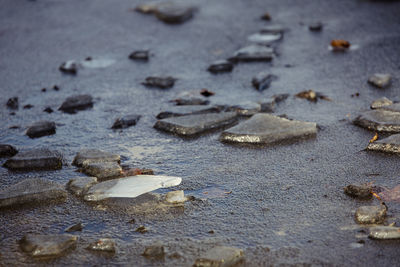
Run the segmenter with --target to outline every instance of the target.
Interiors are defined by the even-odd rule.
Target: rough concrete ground
[[[234,246],[245,250],[247,266],[274,265],[281,263],[313,263],[317,265],[363,266],[367,265],[394,266],[399,262],[398,241],[380,241],[367,239],[354,220],[354,212],[359,206],[377,204],[375,200],[359,202],[343,194],[343,187],[349,184],[370,182],[387,187],[397,186],[399,179],[399,157],[363,151],[374,134],[351,124],[349,118],[368,107],[373,100],[383,96],[399,101],[400,71],[400,1],[339,0],[335,1],[259,1],[222,0],[186,1],[197,5],[199,10],[192,19],[181,25],[166,25],[154,18],[131,11],[140,1],[39,0],[29,1],[2,0],[0,4],[0,77],[1,106],[0,142],[14,145],[17,149],[45,147],[61,151],[69,163],[82,147],[96,148],[123,155],[122,164],[141,168],[151,168],[158,174],[184,177],[180,188],[188,194],[213,186],[232,193],[185,205],[184,209],[155,213],[140,213],[127,203],[120,201],[111,205],[88,205],[71,195],[64,204],[0,212],[0,263],[5,266],[39,264],[21,251],[16,242],[26,233],[63,233],[65,228],[79,222],[85,225],[75,250],[64,257],[47,262],[55,265],[92,264],[123,265],[190,266],[201,253],[216,245]],[[215,133],[192,140],[184,140],[152,129],[159,112],[167,110],[180,91],[207,88],[217,94],[210,98],[211,102],[223,101],[234,104],[242,100],[257,100],[281,93],[290,93],[291,97],[277,107],[276,114],[284,113],[297,120],[317,122],[321,127],[316,139],[288,145],[259,148],[240,147],[222,144]],[[279,56],[271,63],[239,63],[230,74],[212,75],[205,69],[214,61],[232,56],[233,52],[246,45],[248,36],[271,23],[281,23],[289,29],[278,46]],[[78,175],[70,164],[59,171],[35,172],[12,172],[0,167],[1,186],[5,187],[27,178],[40,177],[63,183]],[[49,106],[55,111],[67,97],[77,94],[92,94],[95,99],[94,108],[73,115],[56,112],[49,114],[42,111]],[[79,71],[77,76],[63,75],[58,69],[61,63],[71,59],[82,60],[89,56],[115,60],[114,64],[102,69],[85,68]],[[57,134],[32,140],[25,135],[26,128],[37,120],[51,120],[57,123]],[[145,246],[161,239],[171,255],[176,252],[183,257],[167,257],[162,261],[153,261],[140,256]],[[147,88],[141,85],[145,78],[154,74],[178,77],[175,87],[167,91]],[[114,238],[118,251],[112,256],[89,252],[84,247],[101,237]],[[267,90],[260,92],[251,87],[251,78],[264,69],[279,77]],[[143,115],[137,125],[127,130],[115,131],[109,129],[117,117],[132,113]],[[368,77],[376,72],[393,74],[392,85],[383,91],[367,84]],[[333,100],[314,103],[292,97],[296,93],[310,89],[323,93]],[[332,53],[328,48],[331,39],[348,39],[354,48],[346,53]],[[154,55],[147,64],[127,59],[132,50],[149,49]],[[13,117],[4,104],[12,96],[19,96],[20,108]],[[400,222],[400,205],[389,202],[388,220]],[[309,32],[307,24],[322,20],[324,27],[321,33]],[[270,23],[262,21],[258,18],[267,11],[273,16]],[[145,235],[133,231],[141,224],[150,229]],[[35,106],[28,110],[22,108],[26,103]],[[54,84],[60,86],[59,92],[51,89]],[[19,129],[8,128],[19,124]],[[358,92],[360,97],[350,97]]]

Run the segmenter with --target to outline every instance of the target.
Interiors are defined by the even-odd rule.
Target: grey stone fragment
[[[60,110],[66,113],[73,114],[77,112],[78,111],[87,109],[93,107],[93,99],[91,95],[73,95],[75,96],[68,97],[62,104],[59,109]]]
[[[372,186],[367,184],[362,184],[364,185],[349,185],[344,188],[344,193],[352,197],[362,199],[367,199],[372,197]]]
[[[67,185],[67,188],[74,194],[79,197],[82,197],[89,189],[89,188],[97,183],[97,178],[95,177],[79,177],[69,180],[69,181]]]
[[[196,267],[224,267],[235,266],[244,260],[244,254],[243,250],[237,248],[231,247],[221,246],[217,246],[205,253],[205,255],[197,259],[196,260],[193,266]]]
[[[121,129],[128,128],[128,127],[136,125],[136,124],[139,120],[141,117],[140,115],[132,114],[130,114],[117,119],[116,120],[113,125],[112,128],[113,129]]]
[[[388,111],[400,113],[400,103],[393,103],[395,104],[388,105],[384,105],[379,108],[379,109]]]
[[[367,150],[373,151],[377,151],[389,153],[400,153],[400,134],[395,134],[388,137],[371,143],[367,146]]]
[[[226,108],[222,106],[205,107],[203,106],[179,106],[177,107],[172,108],[168,111],[165,111],[160,113],[155,117],[158,119],[163,119],[171,117],[176,117],[188,115],[199,114],[214,113],[218,113],[224,110]]]
[[[313,137],[316,135],[317,131],[316,123],[298,121],[290,120],[264,113],[259,113],[252,116],[249,120],[241,122],[240,124],[224,131],[220,136],[220,141],[225,142],[240,143],[263,144],[271,144],[301,138]]]
[[[115,246],[115,242],[111,239],[106,238],[102,238],[88,245],[87,249],[94,251],[98,251],[114,253],[116,250]]]
[[[284,26],[280,25],[270,25],[263,27],[260,31],[260,33],[265,34],[282,34],[287,30]]]
[[[5,144],[0,144],[0,158],[5,157],[11,157],[17,154],[18,152],[16,148],[11,145]]]
[[[80,64],[77,62],[73,60],[69,60],[69,61],[64,62],[60,65],[59,70],[64,73],[69,74],[71,74],[76,75],[78,71],[79,67],[80,69]]]
[[[398,133],[400,132],[400,112],[394,112],[382,109],[387,107],[384,107],[379,109],[371,110],[364,112],[353,120],[353,123],[358,126],[365,128],[369,130],[381,132]],[[392,105],[388,107],[394,106]]]
[[[58,257],[63,255],[69,250],[74,248],[77,242],[78,237],[73,235],[65,234],[44,235],[26,234],[20,241],[20,246],[23,251],[34,257]]]
[[[371,227],[369,233],[369,237],[373,239],[379,239],[383,240],[390,239],[400,239],[400,229],[399,227],[387,226],[374,226],[376,227]]]
[[[11,158],[7,160],[3,166],[12,170],[22,170],[26,171],[35,170],[54,170],[62,168],[62,158],[61,154],[56,151],[45,149],[35,149],[27,151],[19,152],[18,154]]]
[[[161,120],[157,121],[153,128],[164,131],[183,136],[191,136],[203,133],[207,131],[216,129],[228,126],[236,122],[237,118],[237,114],[233,112],[223,112],[219,113],[199,114],[193,115],[189,115],[178,117],[174,117]]]
[[[208,105],[209,103],[209,101],[204,99],[198,98],[179,98],[171,101],[172,102],[174,102],[177,106],[192,105]]]
[[[100,180],[103,179],[114,178],[122,175],[122,169],[120,165],[116,162],[100,162],[84,161],[82,165],[82,171],[86,174],[90,176],[96,177]]]
[[[148,61],[149,57],[149,51],[147,50],[138,50],[133,52],[129,55],[129,59],[143,61]]]
[[[269,88],[270,85],[272,81],[277,80],[278,77],[275,75],[271,74],[268,72],[261,72],[255,76],[252,80],[252,84],[257,90],[262,91],[268,88]]]
[[[385,88],[389,86],[391,82],[391,75],[389,74],[374,73],[368,80],[368,84],[369,83],[379,88]]]
[[[120,162],[120,156],[116,154],[114,154],[100,150],[96,149],[84,149],[79,152],[78,152],[73,161],[72,164],[78,167],[82,167],[84,162],[86,162],[86,164],[90,163],[111,162]]]
[[[143,256],[147,258],[160,259],[164,257],[165,256],[164,247],[160,242],[156,242],[155,244],[148,246],[147,245],[142,255]]]
[[[226,60],[219,60],[214,62],[209,66],[208,71],[214,74],[225,72],[231,72],[233,69],[233,64],[230,62]]]
[[[7,107],[11,109],[15,109],[14,110],[18,109],[19,106],[18,97],[11,97],[13,98],[9,98],[6,104]]]
[[[9,208],[22,205],[39,204],[47,204],[53,201],[64,201],[67,197],[67,193],[62,187],[62,186],[54,182],[38,178],[34,178],[32,179],[27,179],[3,189],[0,192],[0,208]]]
[[[231,106],[227,106],[224,111],[228,111],[232,112],[233,111],[242,116],[251,116],[261,111],[261,104],[256,102],[248,101],[246,101],[239,104]]]
[[[379,205],[377,206],[362,206],[357,209],[355,215],[356,222],[360,224],[380,224],[384,222],[386,215],[387,207],[383,205]]]
[[[249,42],[250,42],[262,45],[267,45],[280,40],[282,39],[282,34],[278,33],[256,33],[251,35],[247,38]]]
[[[378,109],[383,107],[392,105],[393,103],[392,101],[385,97],[383,97],[378,99],[377,99],[372,102],[370,108],[373,109]]]
[[[230,58],[230,61],[236,62],[245,61],[243,62],[260,61],[270,61],[273,59],[274,55],[274,49],[270,47],[259,45],[252,45],[242,48],[235,52],[232,58]]]
[[[55,122],[47,121],[38,121],[33,124],[27,129],[26,134],[28,136],[31,138],[36,138],[49,135],[52,135],[56,133],[56,127]]]
[[[157,76],[150,76],[149,78],[148,76],[142,84],[147,87],[154,87],[162,89],[167,89],[173,87],[175,82],[177,79],[174,78],[170,76],[161,77]]]
[[[162,21],[169,24],[179,24],[184,22],[192,18],[195,8],[191,6],[182,4],[174,3],[170,2],[172,3],[162,4],[158,5],[154,13],[157,18]]]
[[[311,23],[309,26],[309,30],[315,32],[320,32],[322,30],[323,26],[324,25],[320,22],[313,22],[315,23]]]
[[[82,223],[78,223],[76,224],[71,226],[66,229],[65,228],[65,232],[71,232],[82,231],[84,227],[83,227]]]

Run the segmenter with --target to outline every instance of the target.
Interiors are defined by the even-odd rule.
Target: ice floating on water
[[[161,188],[176,186],[180,184],[183,179],[179,177],[167,176],[143,175],[134,176],[111,180],[99,183],[91,187],[87,193],[84,197],[85,201],[97,201],[112,197],[117,198],[134,198],[148,192]]]

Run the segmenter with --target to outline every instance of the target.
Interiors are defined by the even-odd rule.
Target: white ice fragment
[[[97,201],[112,197],[117,198],[134,198],[148,192],[161,188],[176,186],[180,184],[183,179],[179,177],[169,176],[143,175],[138,175],[136,176],[126,177],[107,181],[99,183],[91,187],[87,193],[83,198],[87,201]]]

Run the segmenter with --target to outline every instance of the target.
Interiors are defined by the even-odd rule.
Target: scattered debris
[[[224,72],[231,72],[233,69],[233,64],[230,62],[226,60],[219,60],[214,62],[208,67],[208,69],[207,70],[212,73],[215,74],[221,73]]]
[[[144,61],[148,61],[150,55],[148,50],[138,50],[133,52],[129,55],[129,59],[134,60]]]
[[[384,97],[377,99],[372,102],[370,106],[371,109],[377,109],[382,108],[386,106],[389,106],[393,104],[393,103],[394,102],[389,99],[385,97]]]
[[[309,25],[309,30],[315,32],[320,32],[322,30],[323,26],[324,25],[320,22],[315,22]]]
[[[255,43],[261,45],[268,45],[274,42],[278,41],[282,39],[282,34],[280,33],[256,33],[251,35],[247,38],[249,42]]]
[[[111,128],[114,129],[123,129],[136,125],[139,120],[141,117],[141,115],[131,114],[130,114],[117,119],[116,120]]]
[[[351,45],[350,42],[346,41],[347,40],[336,39],[331,41],[331,46],[333,50],[333,51],[340,52],[347,51],[347,49],[349,49]]]
[[[332,100],[328,97],[318,92],[314,92],[313,90],[309,90],[307,91],[303,91],[295,95],[295,96],[299,98],[303,98],[308,100],[312,102],[317,102],[318,99],[329,101],[331,101]]]
[[[143,234],[144,233],[148,232],[148,229],[144,226],[142,225],[135,229],[135,232],[138,232]]]
[[[32,106],[34,105],[29,104],[26,105],[25,106],[24,104],[23,109],[30,109],[35,106]]]
[[[344,188],[344,193],[352,197],[362,199],[370,199],[372,196],[372,184],[368,183],[369,184],[355,185],[349,185]]]
[[[262,61],[270,61],[273,59],[274,55],[274,50],[273,48],[261,45],[251,45],[246,47],[242,48],[234,53],[233,58],[232,56],[229,60],[233,62],[243,62]]]
[[[249,120],[241,122],[240,124],[224,131],[220,136],[219,140],[223,142],[234,143],[266,144],[272,144],[292,140],[313,137],[315,137],[317,132],[317,127],[316,123],[298,121],[282,118],[264,113],[259,113],[252,116]]]
[[[46,258],[51,257],[58,257],[64,255],[67,251],[75,248],[78,238],[77,236],[66,234],[50,235],[46,235],[26,234],[19,242],[20,246],[23,251],[34,257]]]
[[[210,90],[203,88],[205,89],[201,89],[200,94],[205,97],[209,97],[215,95],[215,93],[211,91],[208,91]]]
[[[273,25],[264,26],[259,32],[263,34],[282,34],[287,30],[284,26],[277,24]]]
[[[52,113],[53,111],[54,110],[50,107],[46,107],[43,111],[48,113]]]
[[[139,175],[154,175],[154,171],[151,169],[144,169],[134,168],[132,169],[123,169],[122,174],[125,177]]]
[[[26,134],[28,136],[31,138],[37,138],[45,136],[52,135],[56,133],[56,127],[55,122],[47,121],[38,121],[33,124],[27,129]]]
[[[148,192],[153,191],[159,188],[165,188],[175,186],[180,184],[182,180],[180,177],[167,176],[145,175],[137,175],[134,176],[110,180],[103,182],[97,184],[92,186],[85,195],[84,198],[87,201],[99,201],[108,198],[122,198],[120,197],[134,198]]]
[[[60,65],[59,70],[64,73],[69,74],[76,75],[78,71],[78,69],[82,66],[79,63],[73,60],[72,60],[64,62]]]
[[[5,157],[11,157],[17,154],[18,152],[18,150],[14,147],[12,145],[4,144],[0,144],[0,158]]]
[[[210,101],[199,98],[192,98],[188,99],[184,98],[179,98],[171,101],[172,102],[174,102],[177,106],[190,105],[208,105]]]
[[[148,87],[155,87],[163,89],[167,89],[173,87],[175,82],[177,79],[174,78],[170,76],[162,77],[155,76],[151,76],[146,78],[145,82],[141,83],[145,86]]]
[[[11,109],[15,109],[14,110],[18,109],[19,104],[18,101],[18,97],[13,97],[9,99],[8,100],[6,104],[7,107]]]
[[[76,224],[71,226],[66,229],[65,228],[65,232],[73,232],[82,231],[84,227],[82,223],[78,223]]]
[[[271,19],[271,17],[269,13],[267,12],[263,14],[260,18],[263,20],[270,21]]]
[[[67,197],[67,193],[62,186],[57,183],[39,178],[33,178],[24,180],[18,183],[5,188],[0,191],[0,208],[13,208],[24,205],[29,205],[36,204],[43,205],[48,204],[52,202],[61,202],[65,201]]]
[[[100,239],[92,243],[91,242],[87,248],[88,249],[94,251],[108,252],[113,253],[116,251],[115,244],[115,243],[112,239],[104,238],[100,238]]]
[[[368,79],[368,83],[375,86],[379,88],[386,88],[390,85],[391,81],[391,77],[392,78],[390,74],[387,74],[375,73]]]
[[[62,155],[56,151],[45,149],[34,149],[26,151],[20,152],[16,155],[6,161],[3,166],[12,170],[22,170],[26,171],[37,170],[56,170],[62,168]]]
[[[66,113],[73,114],[81,110],[85,110],[93,107],[93,99],[91,95],[73,95],[75,96],[68,97],[62,104],[59,109],[60,110]]]
[[[357,223],[362,224],[380,224],[384,222],[386,216],[387,208],[385,205],[380,205],[376,206],[362,206],[358,208],[355,214],[355,218]]]
[[[252,80],[252,84],[257,90],[262,91],[268,88],[269,88],[270,85],[272,81],[276,80],[279,78],[275,75],[271,74],[268,72],[263,71],[256,75]]]

